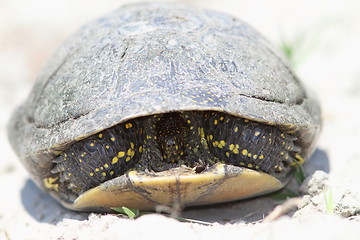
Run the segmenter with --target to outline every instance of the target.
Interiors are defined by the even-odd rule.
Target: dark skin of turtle
[[[194,169],[198,174],[215,163],[223,163],[236,166],[240,166],[264,172],[281,179],[296,168],[301,163],[302,158],[299,154],[301,149],[296,145],[296,137],[274,126],[259,123],[217,112],[174,112],[136,119],[120,124],[73,144],[54,160],[54,167],[48,177],[54,179],[59,179],[52,184],[58,184],[58,190],[62,196],[80,195],[89,189],[93,188],[106,181],[121,176],[130,169],[157,172],[164,171],[184,165]]]
[[[182,207],[236,200],[256,196],[280,189],[286,184],[297,165],[307,160],[314,150],[321,128],[321,112],[318,102],[299,80],[284,57],[269,42],[250,26],[238,19],[222,13],[181,4],[165,3],[143,3],[127,5],[84,26],[63,44],[53,55],[40,73],[27,101],[15,111],[10,121],[8,131],[10,143],[37,185],[68,208],[81,211],[95,210],[110,211],[111,207],[122,205],[150,210],[161,204],[170,206],[177,202]]]

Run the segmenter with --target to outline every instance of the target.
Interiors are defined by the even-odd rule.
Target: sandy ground
[[[299,208],[276,220],[270,221],[263,220],[279,202],[270,196],[250,200],[185,210],[182,216],[195,220],[205,221],[211,224],[183,223],[165,216],[153,214],[143,216],[135,220],[131,220],[114,215],[82,214],[72,212],[64,209],[34,185],[10,148],[6,135],[6,124],[14,108],[26,98],[41,66],[54,50],[70,33],[89,20],[108,12],[129,1],[90,1],[2,0],[0,6],[0,179],[0,239],[129,239],[143,239],[150,236],[159,239],[217,239],[221,238],[292,239],[318,238],[325,239],[360,239],[360,188],[359,184],[360,160],[359,138],[360,134],[360,69],[359,65],[360,47],[360,3],[355,0],[298,0],[290,1],[282,0],[232,1],[228,0],[216,1],[182,1],[236,15],[251,24],[276,44],[289,43],[295,51],[294,60],[297,73],[319,98],[323,109],[324,128],[317,149],[311,159],[305,164],[305,170],[308,177],[300,189],[304,195],[300,201]]]

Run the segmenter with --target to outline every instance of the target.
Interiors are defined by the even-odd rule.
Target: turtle
[[[177,206],[181,208],[232,201],[254,197],[279,190],[285,186],[297,168],[313,153],[321,128],[321,112],[318,100],[303,84],[296,75],[286,57],[250,25],[233,16],[215,11],[178,3],[138,3],[126,5],[83,26],[61,45],[41,70],[26,102],[16,109],[9,123],[8,132],[10,143],[37,185],[56,199],[65,207],[77,211],[90,211],[109,212],[114,207],[122,206],[144,210],[154,210],[159,206]]]

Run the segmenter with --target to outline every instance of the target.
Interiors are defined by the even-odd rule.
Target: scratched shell
[[[36,181],[40,182],[43,175],[48,172],[56,153],[70,143],[132,118],[171,111],[194,110],[216,110],[262,122],[281,125],[290,124],[312,135],[318,135],[320,124],[319,106],[293,73],[284,57],[265,39],[249,25],[231,16],[214,11],[195,8],[180,4],[148,3],[127,5],[83,27],[65,42],[55,53],[42,70],[27,101],[14,112],[9,127],[9,136],[11,144]],[[306,155],[312,151],[315,146],[308,146]]]

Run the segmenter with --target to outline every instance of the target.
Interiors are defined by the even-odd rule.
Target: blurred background
[[[323,110],[324,127],[318,148],[325,152],[330,162],[331,174],[346,177],[350,164],[355,161],[358,167],[360,155],[359,140],[360,132],[360,23],[360,1],[356,0],[232,0],[180,0],[172,2],[182,2],[220,11],[239,17],[257,29],[273,43],[284,51],[293,64],[297,73],[306,85],[319,97]],[[8,194],[6,198],[0,198],[0,224],[2,216],[6,216],[5,212],[9,212],[9,204],[21,204],[19,194],[25,183],[27,175],[9,146],[6,134],[6,125],[14,108],[25,100],[36,78],[38,72],[46,60],[51,55],[64,39],[85,23],[117,8],[123,4],[137,2],[118,0],[63,0],[59,1],[49,0],[0,0],[0,167],[0,189]]]

